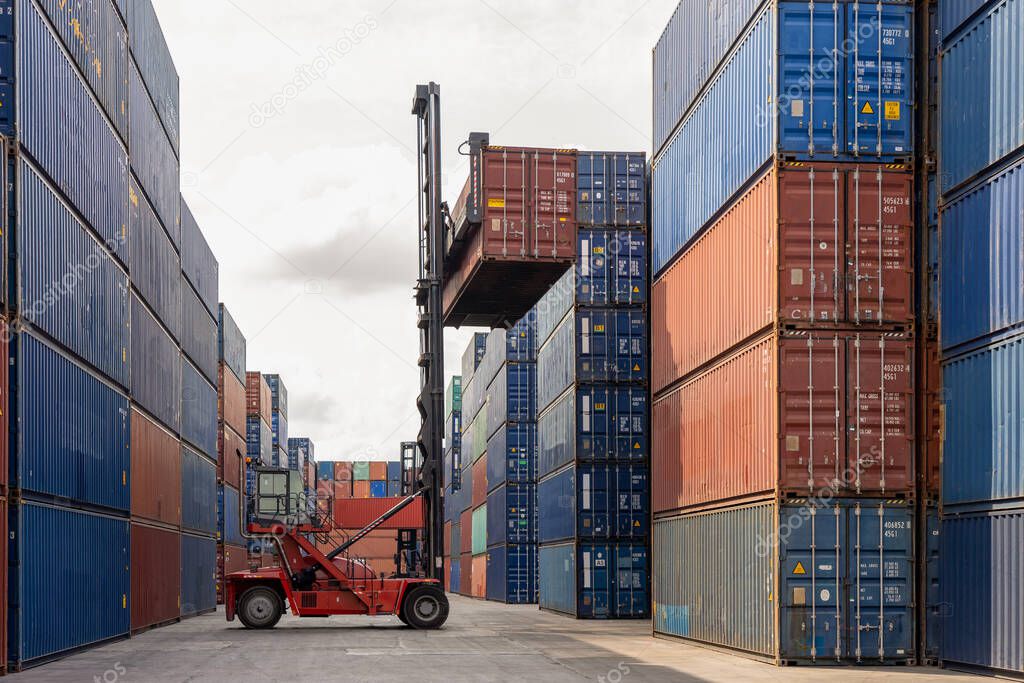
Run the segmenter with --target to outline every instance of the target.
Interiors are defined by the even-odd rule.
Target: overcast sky
[[[417,434],[418,345],[412,289],[416,275],[415,120],[410,113],[415,84],[432,80],[441,84],[446,198],[453,202],[465,179],[465,166],[456,149],[470,131],[490,131],[493,144],[651,151],[651,50],[678,1],[546,0],[307,0],[297,3],[261,0],[153,0],[181,78],[181,188],[220,262],[220,294],[248,338],[248,369],[281,373],[290,392],[289,435],[314,438],[317,460],[394,459],[401,443]],[[446,371],[456,372],[470,332],[465,329],[446,333]]]

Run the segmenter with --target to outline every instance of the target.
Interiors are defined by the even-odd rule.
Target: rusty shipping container
[[[487,553],[472,556],[471,596],[476,598],[485,599],[486,595],[487,563]]]
[[[387,481],[387,462],[380,461],[369,462],[369,477],[370,481]]]
[[[218,555],[217,600],[218,604],[223,604],[224,596],[224,577],[232,573],[249,570],[249,561],[246,548],[242,547],[219,543],[217,551]]]
[[[247,444],[245,438],[226,425],[220,425],[218,432],[218,452],[219,456],[217,464],[219,480],[237,489],[241,488],[242,475],[241,470],[241,465],[245,460],[247,452]]]
[[[575,260],[577,221],[577,158],[574,150],[489,146],[487,137],[474,134],[470,139],[470,173],[453,211],[454,232],[449,238],[446,268],[448,276],[443,295],[446,325],[491,326],[518,321]]]
[[[225,363],[221,362],[218,368],[218,415],[220,420],[228,425],[237,433],[245,433],[246,429],[247,397],[246,388]]]
[[[246,373],[246,409],[247,415],[260,416],[268,425],[272,423],[272,395],[270,387],[265,378],[260,372],[250,371]]]
[[[365,527],[397,505],[403,499],[395,498],[335,499],[333,511],[336,526],[358,529]],[[422,497],[418,499],[377,528],[384,529],[419,528],[424,526],[425,513]]]
[[[459,517],[460,535],[460,545],[458,549],[461,554],[471,554],[473,547],[473,536],[472,532],[473,524],[473,508],[462,511]],[[462,585],[469,587],[468,579],[463,580],[468,581]],[[463,577],[469,577],[465,573]]]
[[[813,164],[783,164],[766,172],[658,278],[653,287],[651,303],[652,387],[656,396],[677,381],[774,325],[807,329],[842,326],[859,329],[911,329],[915,317],[913,272],[914,264],[913,174],[897,165]]]
[[[352,498],[363,499],[370,498],[370,482],[364,480],[352,481]]]
[[[181,526],[181,489],[182,483],[181,460],[181,445],[179,439],[142,413],[136,406],[131,411],[130,440],[131,516],[137,519],[144,519],[173,526]]]
[[[173,621],[179,620],[181,592],[180,551],[180,535],[178,531],[149,526],[133,522],[130,529],[131,617],[131,628],[132,632]]]
[[[473,570],[474,566],[473,557],[470,553],[466,552],[461,555],[458,560],[460,567],[460,579],[459,594],[466,596],[472,596]]]
[[[652,414],[652,500],[655,513],[779,494],[802,496],[830,493],[834,495],[872,494],[905,496],[912,493],[915,485],[914,410],[914,339],[907,334],[866,332],[782,332],[765,335],[655,402]]]

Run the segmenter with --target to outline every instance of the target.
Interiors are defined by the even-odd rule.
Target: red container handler
[[[652,413],[652,500],[654,513],[781,495],[864,495],[912,497],[915,487],[915,430],[914,339],[909,334],[841,331],[782,332],[765,335],[655,402]]]
[[[136,406],[131,408],[130,442],[131,514],[133,518],[148,520],[172,526],[181,526],[181,490],[182,484],[181,461],[181,445],[179,439],[140,411]]]
[[[130,625],[133,633],[151,627],[180,620],[181,577],[180,533],[175,530],[150,526],[133,522],[130,529],[131,557],[131,608]]]
[[[273,424],[272,419],[272,407],[271,403],[272,397],[271,389],[264,376],[260,372],[251,371],[246,373],[246,409],[247,415],[258,415],[269,425]]]
[[[217,466],[219,480],[237,489],[242,488],[240,484],[241,480],[241,464],[245,459],[247,451],[246,439],[227,425],[221,424],[218,430],[218,461]]]
[[[807,329],[840,328],[872,330],[912,329],[915,320],[913,174],[899,165],[788,163],[768,170],[701,236],[659,276],[653,287],[651,300],[652,388],[656,396],[673,384],[773,326]]]
[[[576,256],[576,185],[577,159],[575,150],[490,146],[486,134],[472,134],[470,140],[470,173],[453,213],[454,233],[450,236],[445,268],[446,276],[443,298],[446,325],[494,326],[520,319],[574,261]]]
[[[246,429],[246,423],[247,401],[246,388],[225,363],[221,362],[218,366],[218,414],[220,421],[228,425],[238,433],[244,433]]]
[[[386,513],[404,499],[400,498],[369,498],[361,499],[351,498],[349,499],[335,499],[334,504],[334,516],[335,524],[342,527],[359,529],[366,526]],[[416,499],[400,512],[386,521],[378,529],[392,529],[423,528],[425,518],[423,498]]]

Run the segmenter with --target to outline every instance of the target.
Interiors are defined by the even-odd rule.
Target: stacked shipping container
[[[298,470],[298,463],[289,458],[288,447],[287,409],[288,403],[288,392],[279,374],[264,375],[271,390],[271,404],[272,452],[271,465],[289,469]]]
[[[915,656],[914,572],[916,460],[915,429],[914,181],[907,165],[913,154],[913,8],[907,4],[851,2],[827,5],[779,1],[730,7],[727,20],[694,21],[693,12],[711,11],[682,2],[654,51],[656,154],[652,167],[653,290],[651,296],[654,555],[654,632],[741,650],[775,661],[912,661]],[[763,64],[770,65],[774,77],[763,78]]]
[[[476,424],[485,425],[487,421],[486,390],[497,369],[484,363],[491,340],[489,334],[475,332],[462,357],[462,385],[461,420],[462,430],[458,455],[458,472],[453,478],[452,503],[453,527],[451,553],[458,556],[458,593],[469,596],[485,597],[486,563],[486,507],[486,483],[486,460],[479,469],[476,464],[486,452],[485,428],[477,428]]]
[[[445,576],[445,587],[447,591],[458,593],[461,589],[459,553],[460,522],[458,505],[462,499],[461,493],[462,485],[461,477],[462,461],[461,455],[462,441],[462,375],[454,375],[446,387],[445,402],[444,452],[443,478],[445,487],[444,491],[445,533],[444,543],[446,563]]]
[[[8,430],[11,426],[10,491],[19,501],[8,510],[7,466],[0,495],[0,525],[10,532],[9,557],[10,639],[0,626],[0,654],[15,669],[213,607],[213,574],[193,574],[190,566],[213,564],[211,507],[215,494],[216,422],[213,306],[217,299],[217,264],[194,220],[183,228],[178,176],[178,77],[149,0],[120,4],[102,0],[88,5],[10,0],[4,3],[0,57],[3,88],[12,97],[0,118],[11,221],[3,256],[12,256],[14,283],[2,277],[3,326],[12,332],[2,351],[5,359],[0,394],[11,423],[3,428],[2,460],[8,462]],[[83,570],[78,556],[65,550],[89,537],[92,559]],[[37,582],[37,576],[73,573],[75,583]],[[192,549],[191,536],[211,541]]]
[[[486,493],[484,530],[486,553],[485,598],[511,604],[537,603],[536,445],[537,441],[537,345],[536,312],[532,311],[507,331],[494,332],[495,339],[503,339],[504,343],[487,349],[487,354],[497,353],[502,364],[487,390],[486,452],[479,463],[479,475],[474,464],[474,488],[481,482]],[[491,362],[486,358],[481,365],[487,365]]]
[[[245,379],[246,341],[226,306],[221,302],[218,311],[218,479],[217,508],[218,516],[217,573],[217,602],[222,605],[224,596],[224,576],[247,565],[247,550],[242,525],[244,521],[242,488],[247,448],[245,436],[247,415]]]
[[[937,200],[938,212],[939,333],[944,426],[942,433],[941,512],[939,555],[940,610],[933,617],[941,661],[1018,675],[1024,672],[1024,596],[1019,588],[1024,582],[1024,406],[1024,155],[1024,101],[1021,97],[1024,52],[1021,48],[1024,1],[1010,0],[966,3],[943,0],[939,3],[938,160]]]
[[[646,161],[644,153],[579,152],[577,167],[580,226],[576,267],[559,280],[537,304],[538,368],[538,474],[539,606],[583,618],[638,618],[649,614],[649,498],[647,264],[647,202]]]

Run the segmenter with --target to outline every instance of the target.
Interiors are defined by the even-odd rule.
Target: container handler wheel
[[[280,619],[283,613],[283,606],[280,598],[274,590],[264,586],[258,586],[249,589],[239,598],[237,612],[240,620],[245,627],[252,629],[269,629],[274,627]]]
[[[448,618],[449,610],[449,604],[445,593],[437,586],[430,584],[421,584],[410,589],[403,600],[400,617],[403,622],[416,629],[436,629],[441,627]]]

